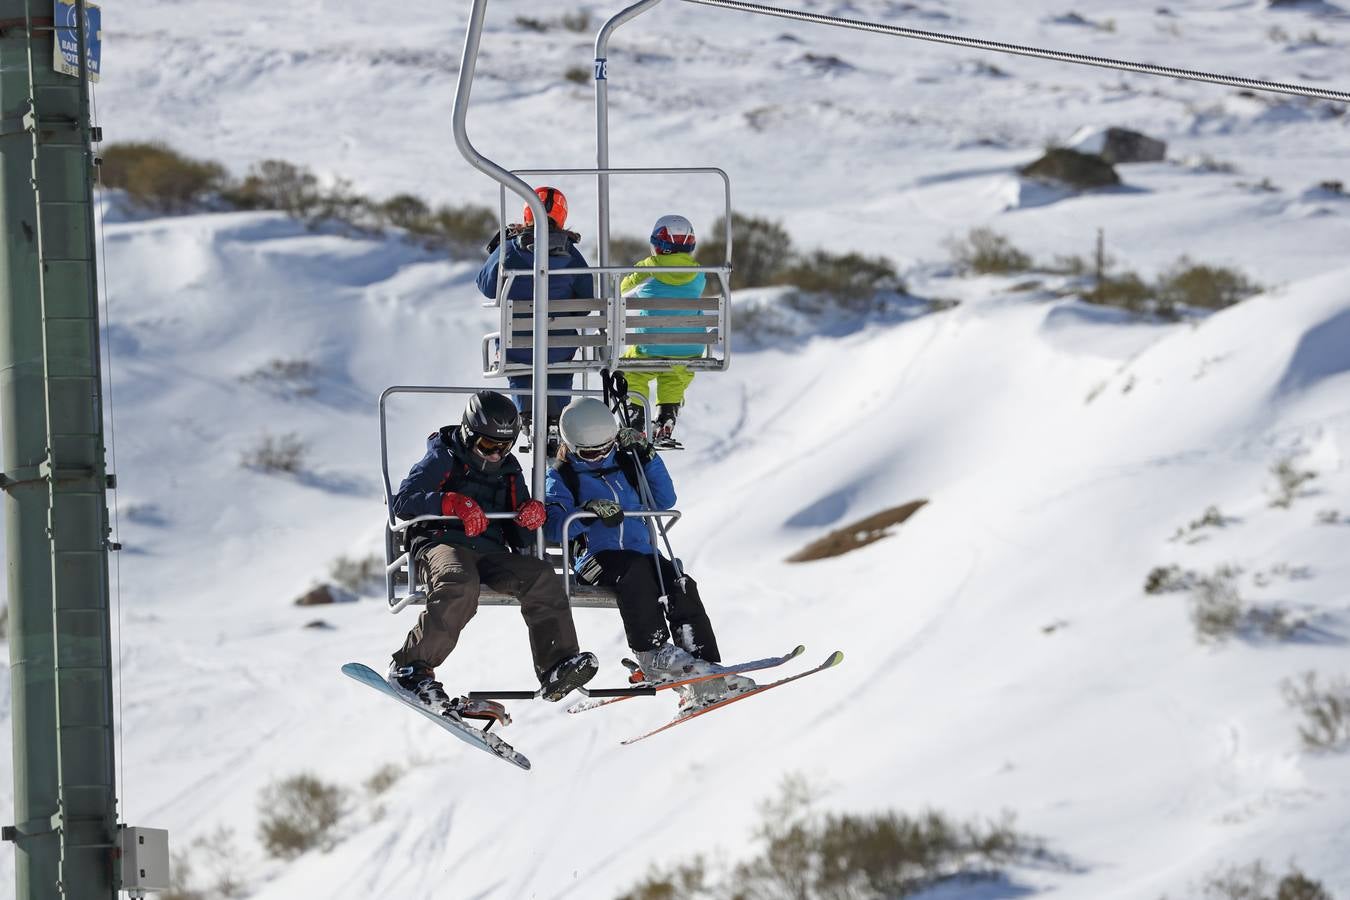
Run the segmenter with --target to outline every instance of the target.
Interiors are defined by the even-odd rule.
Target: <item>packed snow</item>
[[[415,614],[388,615],[376,588],[357,602],[300,608],[292,600],[327,577],[334,559],[380,553],[383,514],[376,398],[390,384],[481,384],[479,341],[495,324],[473,284],[481,256],[439,257],[397,237],[358,238],[270,213],[208,213],[153,219],[103,197],[119,538],[116,574],[120,804],[126,823],[161,828],[207,872],[214,862],[191,842],[231,828],[239,874],[253,898],[612,898],[649,870],[700,853],[734,859],[752,854],[756,807],[791,772],[819,784],[831,811],[936,810],[985,819],[1007,810],[1072,866],[1011,869],[1008,882],[943,889],[941,897],[1177,898],[1222,866],[1293,861],[1338,897],[1350,897],[1350,754],[1305,752],[1279,685],[1304,671],[1346,675],[1350,623],[1350,201],[1320,183],[1345,179],[1350,123],[1337,105],[988,54],[725,12],[672,0],[616,32],[610,64],[614,166],[717,165],[729,172],[736,210],[783,221],[798,247],[888,255],[910,287],[870,317],[793,311],[782,288],[737,291],[736,310],[778,317],[775,334],[736,334],[732,368],[696,378],[679,426],[687,451],[668,454],[684,516],[671,538],[706,600],[728,661],[760,657],[806,643],[811,664],[842,648],[843,666],[626,748],[618,744],[673,715],[670,699],[635,700],[575,717],[552,705],[515,703],[505,736],[535,763],[527,774],[471,749],[338,673],[352,659],[382,670]],[[107,9],[98,113],[110,141],[158,139],[241,173],[261,158],[287,158],[379,198],[407,190],[436,203],[496,204],[497,188],[461,160],[450,137],[450,108],[468,4],[401,12],[347,0],[212,3],[148,0]],[[1349,89],[1350,18],[1332,4],[1033,2],[797,0],[793,7],[1014,42]],[[589,68],[594,29],[621,4],[543,4],[492,2],[468,129],[480,151],[512,168],[592,166],[595,126],[589,88],[563,79],[569,66]],[[1267,290],[1231,309],[1169,322],[1082,303],[1067,275],[960,276],[948,261],[947,241],[988,225],[1039,260],[1092,253],[1099,228],[1117,265],[1150,278],[1182,257],[1240,269]],[[1122,188],[1077,194],[1020,179],[1015,169],[1084,127],[1128,127],[1169,142],[1166,162],[1120,166]],[[283,862],[267,858],[257,838],[261,790],[306,770],[353,791],[335,846]],[[1171,564],[1203,573],[1234,566],[1243,601],[1307,623],[1285,641],[1252,630],[1217,643],[1197,640],[1184,593],[1144,594],[1149,571]],[[515,610],[483,608],[440,673],[450,691],[531,686],[525,630]],[[615,179],[615,233],[642,235],[655,215],[678,210],[706,230],[721,201],[715,180]],[[930,502],[889,537],[836,559],[789,565],[784,558],[832,529],[917,498]],[[421,455],[426,433],[460,415],[443,397],[398,398],[391,410],[389,464],[395,481]],[[582,645],[602,656],[601,683],[621,684],[626,650],[615,611],[577,610]],[[294,433],[309,446],[303,473],[273,476],[239,465],[260,440]],[[593,259],[594,191],[577,177],[559,179]],[[591,31],[531,31],[514,20],[590,10]],[[1279,462],[1317,474],[1285,508],[1274,505]],[[406,771],[376,799],[361,784],[390,762]],[[278,360],[309,363],[301,383],[261,376]],[[0,852],[0,885],[13,880],[13,854]],[[1189,527],[1214,505],[1221,525]]]

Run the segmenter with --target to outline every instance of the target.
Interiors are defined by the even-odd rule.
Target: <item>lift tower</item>
[[[93,165],[87,49],[91,38],[86,0],[0,0],[0,341],[0,402],[12,699],[15,818],[3,833],[16,847],[16,897],[25,900],[108,900],[117,896],[117,832],[108,571],[109,539],[91,176]],[[58,32],[71,75],[54,70]]]

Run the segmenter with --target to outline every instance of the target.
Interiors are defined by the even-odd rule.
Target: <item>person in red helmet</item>
[[[499,271],[524,271],[511,282],[506,296],[513,300],[533,300],[534,238],[534,214],[527,204],[523,212],[523,224],[508,225],[505,242],[499,245],[500,234],[494,234],[487,247],[490,254],[476,278],[479,289],[486,297],[497,298]],[[588,263],[577,247],[580,235],[567,229],[568,204],[564,192],[552,187],[540,187],[536,191],[548,216],[549,240],[547,249],[550,270],[588,268]],[[564,275],[550,275],[548,281],[548,300],[588,299],[596,297],[593,277],[588,273]],[[507,382],[516,392],[516,402],[528,424],[531,414],[531,397],[526,393],[532,386],[531,375],[510,375]],[[547,409],[550,431],[556,433],[557,419],[568,397],[549,397]],[[549,347],[548,362],[558,362],[574,359],[578,347]],[[548,388],[558,390],[571,390],[573,379],[570,373],[548,375]],[[534,359],[530,349],[511,349],[506,351],[506,362],[529,363]],[[548,333],[553,336],[577,335],[576,330],[554,329]],[[516,318],[530,318],[525,314],[518,314]]]

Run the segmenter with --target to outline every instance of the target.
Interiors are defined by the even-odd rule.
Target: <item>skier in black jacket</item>
[[[514,404],[503,394],[484,390],[469,398],[460,426],[445,426],[428,438],[428,452],[403,481],[392,503],[395,516],[405,520],[425,515],[453,516],[458,518],[415,525],[410,532],[412,558],[427,589],[427,605],[392,661],[387,680],[398,690],[441,713],[487,718],[477,701],[448,697],[433,673],[454,648],[464,627],[476,612],[481,583],[517,597],[527,626],[534,663],[544,699],[556,701],[591,679],[599,667],[595,655],[580,651],[570,608],[561,580],[549,564],[529,554],[532,533],[547,521],[543,503],[529,497],[528,484],[511,449],[520,432],[522,423]],[[515,512],[513,520],[488,519],[486,513]]]

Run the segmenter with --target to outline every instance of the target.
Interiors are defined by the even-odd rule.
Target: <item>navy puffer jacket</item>
[[[462,444],[459,426],[446,426],[428,437],[426,456],[411,469],[393,499],[393,511],[397,518],[407,520],[423,515],[442,515],[442,494],[454,491],[470,497],[488,513],[515,512],[530,498],[528,486],[516,456],[507,453],[496,473],[482,472],[469,459],[470,450]],[[479,553],[490,553],[525,548],[531,545],[531,533],[509,520],[491,520],[485,532],[473,537],[467,537],[458,519],[415,526],[410,537],[414,557],[429,545],[446,544],[466,547]]]

